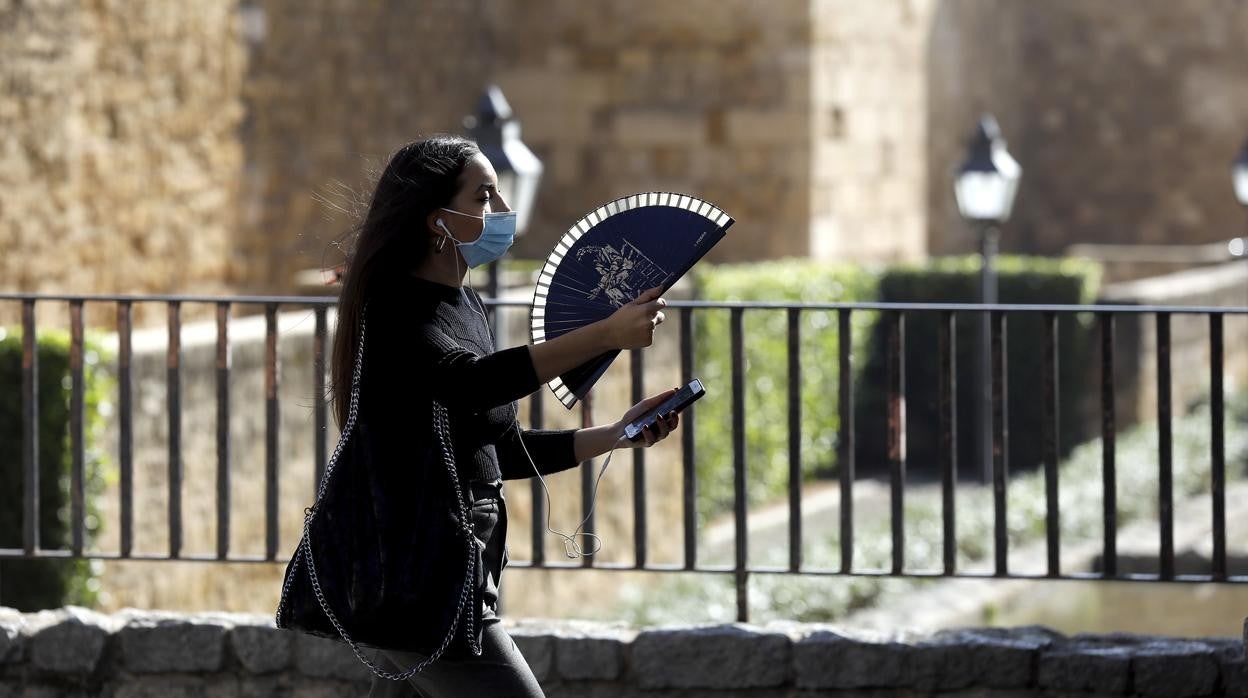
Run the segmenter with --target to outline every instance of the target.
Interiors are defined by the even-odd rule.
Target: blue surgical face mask
[[[515,211],[487,213],[483,216],[476,216],[445,208],[440,209],[444,211],[483,220],[483,231],[476,241],[464,243],[457,240],[451,234],[448,227],[439,220],[439,225],[455,243],[470,268],[477,267],[500,259],[507,251],[513,243],[516,231],[517,215]]]

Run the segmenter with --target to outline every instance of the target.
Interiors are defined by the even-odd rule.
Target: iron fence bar
[[[229,302],[219,302],[216,308],[217,333],[216,350],[217,428],[216,432],[217,462],[216,482],[217,554],[218,559],[225,559],[229,557],[231,496],[230,445],[230,411],[229,384],[231,364],[231,354],[228,336],[229,315],[231,306]]]
[[[180,556],[182,541],[182,487],[183,473],[181,451],[180,353],[181,326],[180,317],[180,302],[170,301],[167,305],[168,325],[166,403],[168,415],[168,517],[170,557],[175,559]]]
[[[314,452],[315,474],[313,486],[314,497],[319,488],[327,464],[328,410],[329,404],[325,392],[326,355],[328,330],[327,325],[327,307],[318,305],[315,309],[315,324],[313,344],[313,363],[315,399],[314,418]]]
[[[1043,359],[1042,431],[1046,506],[1046,530],[1047,576],[1060,577],[1060,511],[1058,458],[1059,454],[1059,365],[1057,316],[1053,313],[1044,313],[1042,327]]]
[[[120,301],[117,306],[117,318],[119,349],[118,365],[119,417],[120,543],[120,558],[130,558],[133,547],[133,421],[132,417],[133,403],[132,376],[132,305],[130,301]]]
[[[880,303],[876,302],[830,303],[805,303],[783,302],[670,300],[667,307],[730,310],[734,308],[776,310],[799,307],[806,311],[860,310],[871,311],[933,311],[978,312],[997,311],[1013,313],[1114,313],[1122,315],[1154,314],[1158,312],[1168,312],[1172,314],[1207,315],[1214,313],[1234,315],[1248,315],[1248,307],[1162,305],[1064,304],[1036,304],[914,303]],[[157,294],[153,295],[53,294],[10,293],[0,293],[0,300],[24,301],[29,300],[66,302],[73,300],[116,302],[151,302],[216,303],[226,298],[238,304],[268,304],[312,306],[321,305],[335,305],[338,301],[337,296],[281,296],[247,295],[230,296]],[[527,307],[530,303],[524,300],[484,299],[487,306]]]
[[[800,330],[800,309],[792,308],[787,311],[788,409],[789,500],[789,567],[791,572],[800,572],[802,565],[802,512],[801,393]]]
[[[1212,313],[1209,317],[1210,328],[1211,436],[1211,478],[1213,554],[1211,576],[1216,581],[1227,580],[1226,524],[1225,519],[1225,445],[1224,369],[1223,315]]]
[[[265,308],[266,333],[265,338],[265,375],[266,425],[265,448],[266,528],[266,558],[276,559],[278,547],[279,531],[278,507],[279,503],[278,469],[279,414],[280,407],[278,397],[279,377],[277,331],[277,304],[269,303]]]
[[[892,550],[892,573],[899,576],[904,572],[905,541],[904,520],[904,496],[906,472],[905,376],[904,365],[905,351],[904,316],[899,310],[885,314],[887,338],[886,379],[887,401],[887,449],[890,466],[890,499]]]
[[[85,538],[85,455],[84,418],[85,406],[83,301],[71,301],[69,305],[71,325],[70,366],[71,378],[70,429],[71,451],[71,480],[70,485],[71,507],[71,550],[77,557],[83,554]]]
[[[586,539],[595,532],[595,519],[593,509],[593,488],[595,477],[595,459],[591,458],[582,463],[581,471],[581,494],[582,514],[584,521],[583,531]],[[581,402],[581,416],[582,428],[589,428],[593,426],[593,416],[592,409],[593,393],[589,392]],[[595,563],[592,554],[581,557],[581,564],[585,567],[594,567]]]
[[[994,543],[996,576],[1008,576],[1008,408],[1007,361],[1006,318],[1003,312],[992,312],[990,318],[992,383],[991,388],[992,418],[992,465],[994,508]]]
[[[695,410],[691,409],[682,414],[681,436],[682,442],[682,511],[684,538],[684,569],[694,569],[697,561],[697,524],[696,520],[697,512],[696,502],[697,492],[694,428]],[[681,383],[686,386],[693,378],[693,320],[692,309],[685,308],[680,310],[681,319],[680,332],[680,349]]]
[[[544,529],[544,523],[546,519],[546,503],[541,482],[538,478],[529,478],[531,503],[531,540],[532,556],[535,566],[540,567],[545,563]],[[530,423],[534,429],[543,429],[544,417],[542,397],[543,393],[541,389],[529,397],[530,413]]]
[[[853,485],[855,477],[855,447],[853,381],[852,374],[852,337],[851,310],[841,310],[837,312],[838,318],[838,400],[839,428],[837,450],[837,457],[840,493],[840,536],[841,572],[847,574],[852,572],[853,562],[854,514]]]
[[[1159,530],[1160,574],[1162,579],[1174,578],[1173,489],[1172,464],[1171,348],[1170,333],[1170,315],[1160,312],[1155,318],[1157,350],[1157,411],[1159,460],[1158,501]]]
[[[39,437],[38,422],[38,349],[36,331],[35,300],[25,300],[22,307],[22,397],[23,445],[22,451],[23,473],[23,548],[27,555],[33,554],[40,547],[39,522],[39,494],[40,490],[38,441]]]
[[[733,575],[737,572],[731,565],[705,566],[688,571],[682,564],[652,564],[640,571],[662,573]],[[935,571],[911,571],[901,576],[910,579],[929,580],[952,579],[984,580],[1001,579],[993,574],[961,571],[951,576]],[[806,568],[801,575],[812,577],[825,577],[896,578],[889,570],[859,570],[847,575],[836,569]],[[0,550],[0,559],[72,559],[76,557],[69,549],[37,550],[34,555],[28,555],[20,548]],[[1104,581],[1100,573],[1073,573],[1054,578],[1041,574],[1011,574],[1008,579],[1027,581],[1044,581],[1075,582]],[[1176,575],[1170,582],[1188,584],[1204,584],[1215,582],[1234,584],[1248,584],[1248,575],[1232,575],[1220,581],[1207,574]],[[164,562],[169,560],[168,555],[140,553],[123,559],[116,553],[90,552],[80,557],[87,560],[116,560],[125,559],[146,562]],[[287,563],[286,559],[270,560],[260,555],[230,557],[228,562],[270,565]],[[1114,582],[1156,583],[1164,581],[1157,574],[1122,574]],[[785,566],[756,566],[744,571],[748,575],[790,575],[789,569]],[[222,562],[213,554],[185,554],[177,562],[188,562],[218,564]],[[632,563],[603,562],[592,568],[596,570],[638,572]],[[586,569],[583,565],[566,563],[547,563],[541,569],[574,571]],[[508,562],[508,567],[533,569],[532,561],[513,560]]]
[[[1103,577],[1117,577],[1116,535],[1116,516],[1115,417],[1114,314],[1102,313],[1098,315],[1101,341],[1101,394],[1103,482]]]
[[[957,547],[956,530],[957,437],[956,341],[956,315],[949,311],[942,311],[938,329],[939,361],[940,455],[942,482],[942,516],[943,532],[942,547],[943,569],[945,574],[953,574],[956,570]]]
[[[734,526],[735,570],[737,617],[738,622],[747,622],[749,617],[748,604],[748,578],[745,573],[748,566],[748,532],[746,462],[744,430],[744,380],[743,309],[738,308],[731,311],[730,322],[732,403],[732,440],[734,487]]]
[[[646,489],[645,484],[645,449],[633,449],[633,492],[634,542],[635,566],[642,569],[645,565],[647,556],[646,543],[647,526],[645,500]],[[633,349],[630,353],[631,386],[632,404],[638,404],[644,397],[644,366],[641,350]]]

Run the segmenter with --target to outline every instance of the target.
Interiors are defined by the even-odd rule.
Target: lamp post
[[[476,114],[465,118],[464,123],[471,137],[478,145],[482,153],[492,163],[498,178],[498,187],[505,200],[517,214],[517,236],[524,233],[530,220],[543,168],[540,161],[520,138],[521,128],[500,88],[490,85],[479,100]],[[497,298],[499,283],[499,261],[489,264],[487,296]]]
[[[995,117],[985,114],[979,121],[969,141],[965,160],[956,173],[955,194],[960,214],[975,227],[978,233],[982,262],[981,267],[980,300],[983,305],[997,303],[997,283],[995,260],[998,248],[999,226],[1009,218],[1022,172],[1020,164],[1009,154]],[[982,471],[985,483],[991,481],[992,454],[991,355],[989,313],[985,310],[980,326],[977,416]]]
[[[1246,140],[1238,156],[1232,163],[1232,182],[1235,195],[1240,204],[1248,212],[1248,140]],[[1243,235],[1230,241],[1229,250],[1232,256],[1248,258],[1248,229]]]

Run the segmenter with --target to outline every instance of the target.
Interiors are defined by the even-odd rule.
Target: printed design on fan
[[[586,294],[586,300],[595,300],[602,294],[614,307],[621,307],[637,297],[642,291],[661,285],[669,277],[669,273],[649,258],[625,238],[620,250],[610,245],[587,245],[576,252],[577,261],[584,262],[586,256],[593,255],[592,265],[600,277],[598,284]]]

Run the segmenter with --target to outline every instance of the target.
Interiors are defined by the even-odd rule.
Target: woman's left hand
[[[625,443],[633,447],[649,447],[662,440],[679,426],[679,416],[676,412],[665,415],[660,415],[658,419],[653,426],[644,428],[641,435],[638,439],[631,441],[625,438]],[[619,434],[623,434],[624,427],[656,407],[676,393],[678,389],[674,388],[648,398],[636,404],[626,412],[618,423]]]

